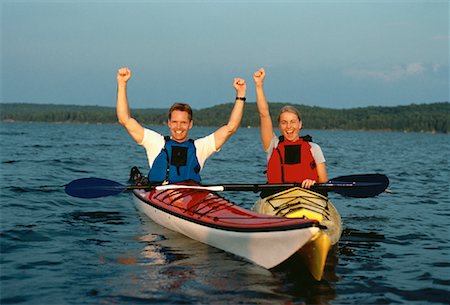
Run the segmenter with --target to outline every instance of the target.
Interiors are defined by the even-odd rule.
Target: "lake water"
[[[232,255],[197,242],[158,226],[136,210],[130,193],[92,200],[77,199],[66,195],[62,186],[74,179],[93,176],[126,183],[131,166],[136,165],[146,172],[148,167],[143,149],[134,143],[123,128],[117,125],[20,123],[0,123],[1,157],[1,227],[0,304],[411,304],[450,304],[450,262],[449,135],[435,134],[308,130],[327,157],[329,177],[363,173],[384,173],[391,179],[390,192],[373,198],[357,199],[330,193],[330,198],[342,215],[344,232],[340,242],[328,258],[324,278],[321,282],[312,282],[295,270],[266,270]],[[232,183],[264,183],[265,158],[260,144],[259,129],[240,129],[219,152],[207,161],[203,174],[203,182],[209,184]],[[250,209],[258,194],[249,192],[229,192],[221,194]],[[213,132],[212,128],[194,128],[190,134],[194,138]],[[165,128],[159,126],[156,130],[167,133]]]

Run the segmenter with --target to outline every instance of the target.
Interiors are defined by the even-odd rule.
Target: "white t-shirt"
[[[144,131],[144,137],[141,143],[137,143],[142,146],[146,149],[147,156],[150,168],[151,168],[156,158],[159,154],[163,148],[165,144],[165,140],[163,136],[156,132],[145,128]],[[199,162],[200,167],[202,168],[207,158],[208,158],[214,153],[218,151],[215,147],[215,138],[213,133],[205,137],[194,140],[194,144],[196,148],[196,155]]]
[[[316,163],[316,164],[325,163],[326,161],[322,151],[319,145],[315,143],[311,142],[309,142],[311,149],[310,148],[313,157]],[[279,138],[274,134],[268,149],[267,148],[266,153],[267,160],[268,162],[270,158],[274,149],[278,146],[279,140]]]

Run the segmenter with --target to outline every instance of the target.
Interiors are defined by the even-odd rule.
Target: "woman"
[[[328,181],[325,159],[321,149],[316,143],[312,143],[310,137],[300,137],[300,131],[302,127],[302,121],[299,113],[297,109],[291,106],[286,106],[281,109],[278,118],[278,123],[282,136],[278,137],[275,135],[267,101],[264,92],[263,82],[266,74],[263,68],[261,68],[253,74],[256,90],[256,95],[257,105],[260,117],[262,143],[268,159],[267,172],[268,183],[301,183],[303,188],[309,188],[317,182],[322,183]]]

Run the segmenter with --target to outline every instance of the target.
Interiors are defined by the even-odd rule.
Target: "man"
[[[193,141],[188,138],[189,130],[193,127],[192,110],[188,104],[176,103],[170,108],[167,122],[171,136],[165,137],[149,129],[145,128],[131,116],[127,96],[127,83],[132,75],[130,68],[119,68],[117,75],[118,89],[116,110],[119,123],[126,128],[131,137],[140,145],[145,147],[150,168],[149,181],[159,183],[171,183],[190,180],[201,182],[200,171],[203,167],[206,159],[219,150],[230,136],[238,129],[243,115],[246,91],[246,84],[243,79],[235,78],[233,85],[236,91],[236,97],[235,104],[227,124],[221,127],[213,133],[205,137]]]

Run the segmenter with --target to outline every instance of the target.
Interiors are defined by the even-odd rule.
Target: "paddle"
[[[373,197],[378,195],[386,190],[389,185],[389,180],[387,176],[382,174],[365,174],[363,175],[350,175],[337,177],[329,181],[333,186],[333,191],[341,195],[349,197],[360,198],[364,198]],[[328,183],[324,183],[325,186]]]
[[[186,189],[193,189],[219,192],[220,191],[253,191],[255,192],[270,189],[284,189],[294,187],[301,187],[301,184],[296,183],[276,184],[234,184],[212,185],[180,185],[176,184],[160,185],[146,185],[138,186],[134,185],[128,186],[111,180],[91,177],[74,180],[65,186],[65,192],[70,196],[82,198],[95,198],[108,196],[118,194],[128,190],[138,189],[153,190]],[[366,174],[364,175],[353,175],[337,177],[325,183],[316,184],[311,188],[314,190],[322,190],[335,192],[344,196],[351,197],[362,198],[373,197],[383,192],[389,184],[387,176],[380,174]]]

